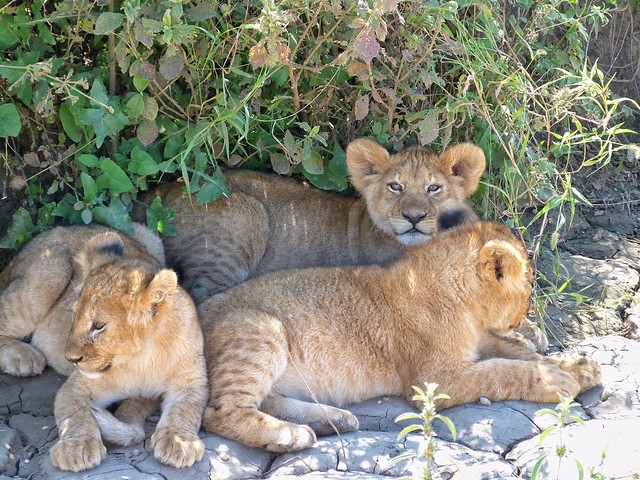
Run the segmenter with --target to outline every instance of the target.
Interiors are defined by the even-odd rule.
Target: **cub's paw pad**
[[[590,357],[576,353],[570,355],[559,360],[558,364],[560,368],[569,374],[578,381],[581,391],[586,390],[601,383],[601,368],[599,364]]]
[[[151,444],[154,451],[154,457],[160,462],[176,468],[190,467],[197,461],[202,459],[204,452],[204,445],[197,435],[193,433],[176,432],[166,428],[160,428],[155,431],[151,438]]]
[[[20,343],[10,345],[3,349],[0,355],[0,370],[6,373],[14,376],[23,377],[37,375],[41,374],[46,365],[46,360],[43,354],[28,344]]]
[[[321,419],[309,423],[309,425],[317,435],[329,435],[337,433],[343,433],[358,430],[359,426],[359,422],[356,416],[349,411],[336,408],[332,408],[332,410],[327,413],[326,419]]]
[[[549,403],[557,403],[558,399],[558,392],[565,397],[574,397],[580,392],[580,386],[577,380],[570,374],[564,371],[557,366],[552,364],[540,364],[541,373],[541,380],[540,384],[542,391],[547,394],[540,400]]]
[[[106,455],[106,448],[99,439],[93,438],[69,440],[60,440],[50,449],[50,455],[53,466],[66,471],[78,472],[96,467]]]
[[[316,436],[313,430],[308,425],[293,425],[280,428],[277,432],[277,438],[275,442],[269,443],[263,446],[266,450],[278,453],[283,453],[299,451],[303,450],[312,446],[316,440]]]

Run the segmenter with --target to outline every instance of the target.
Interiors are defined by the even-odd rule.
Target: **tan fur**
[[[186,292],[178,286],[175,273],[147,260],[122,256],[120,252],[124,246],[120,236],[111,231],[92,237],[77,257],[83,285],[73,309],[75,317],[65,348],[65,358],[77,366],[55,397],[54,414],[59,430],[59,439],[50,452],[53,465],[64,470],[81,471],[97,466],[106,453],[102,438],[126,445],[140,440],[141,429],[125,425],[102,408],[116,401],[133,397],[133,405],[139,406],[142,398],[163,398],[162,414],[151,440],[155,458],[173,467],[187,467],[203,457],[204,445],[197,436],[207,396],[206,368],[202,352],[203,342],[194,304]]]
[[[47,363],[63,375],[69,375],[74,367],[64,357],[64,347],[72,322],[71,308],[77,296],[76,289],[80,281],[81,271],[74,257],[94,235],[111,230],[98,226],[73,226],[55,228],[37,236],[24,248],[2,274],[9,281],[0,294],[0,371],[18,376],[39,375]],[[155,263],[156,259],[148,253],[143,244],[125,235],[120,235],[124,245],[124,253],[126,257],[138,258]],[[157,243],[153,252],[162,258],[162,249],[158,242],[158,237],[142,226],[136,226],[136,238],[141,237],[149,244]]]
[[[278,270],[304,267],[379,264],[395,259],[408,245],[421,243],[433,237],[440,229],[439,221],[445,213],[456,211],[464,219],[477,217],[465,204],[465,199],[475,191],[485,167],[485,158],[481,148],[471,144],[454,145],[438,155],[425,148],[413,147],[392,155],[374,141],[360,138],[349,145],[346,153],[351,179],[362,198],[328,193],[283,177],[247,171],[227,171],[225,177],[232,195],[204,205],[196,204],[195,199],[186,194],[179,183],[164,185],[142,197],[145,207],[159,194],[164,205],[178,213],[175,223],[177,236],[164,238],[168,265],[178,271],[183,285],[198,304],[210,296],[252,277]],[[144,221],[144,208],[134,210],[134,219]]]
[[[210,400],[203,419],[203,428],[248,445],[279,452],[300,450],[313,445],[315,434],[358,429],[356,417],[337,407],[383,395],[401,395],[411,400],[413,386],[435,381],[451,399],[439,401],[439,408],[477,401],[482,395],[496,401],[514,399],[556,403],[558,392],[572,396],[599,383],[600,367],[589,359],[556,359],[535,354],[512,330],[520,324],[528,310],[531,291],[531,271],[523,247],[504,226],[486,222],[477,222],[409,249],[396,261],[386,266],[337,267],[278,272],[250,280],[210,299],[198,307],[203,328],[210,383]]]

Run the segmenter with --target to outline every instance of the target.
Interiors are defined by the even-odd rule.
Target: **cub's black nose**
[[[419,210],[412,210],[408,211],[402,212],[403,217],[406,218],[414,227],[415,225],[426,217],[426,212]]]

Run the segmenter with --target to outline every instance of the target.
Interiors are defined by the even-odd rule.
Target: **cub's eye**
[[[392,182],[388,184],[388,189],[393,193],[400,193],[404,190],[404,186],[396,182]]]
[[[90,331],[90,335],[94,337],[100,333],[105,329],[106,325],[102,322],[98,320],[95,320],[92,324]]]
[[[441,185],[433,184],[431,185],[429,185],[426,190],[429,195],[434,195],[439,193],[442,191],[442,187]]]

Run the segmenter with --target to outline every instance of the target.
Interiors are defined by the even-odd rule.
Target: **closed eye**
[[[95,320],[92,324],[92,325],[90,329],[90,336],[94,339],[102,332],[103,332],[106,326],[106,324],[98,320]]]

